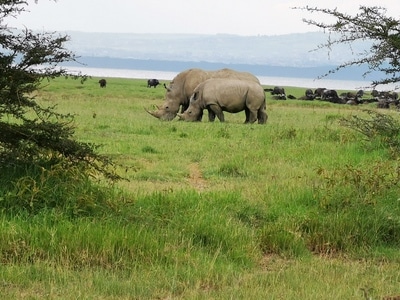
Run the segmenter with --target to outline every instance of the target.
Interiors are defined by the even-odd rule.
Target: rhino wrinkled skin
[[[224,116],[223,111],[234,113],[245,111],[246,118],[244,123],[254,123],[257,119],[259,124],[265,124],[267,120],[265,93],[263,87],[258,83],[253,81],[234,79],[213,78],[205,81],[196,87],[190,99],[190,104],[187,110],[183,113],[178,115],[180,119],[187,121],[201,121],[204,109],[208,109],[209,121],[214,121],[216,116],[222,122],[224,122]]]

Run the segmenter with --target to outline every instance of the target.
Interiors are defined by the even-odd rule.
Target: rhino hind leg
[[[255,122],[257,119],[257,115],[258,115],[256,111],[252,110],[251,110],[247,107],[246,106],[245,111],[246,118],[244,123],[246,124],[250,124]]]
[[[245,110],[245,114],[246,118],[244,124],[245,122],[245,124],[249,122],[250,112],[246,107]]]
[[[268,117],[267,113],[266,113],[264,108],[260,108],[257,113],[258,123],[259,124],[265,124],[268,118]]]
[[[245,123],[250,123],[250,124],[254,123],[257,119],[258,115],[258,112],[253,110],[250,110],[246,109],[246,119]]]

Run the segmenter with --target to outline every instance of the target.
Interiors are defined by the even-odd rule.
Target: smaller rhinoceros
[[[244,110],[246,117],[245,123],[254,123],[257,119],[259,124],[265,124],[268,117],[266,111],[266,101],[263,87],[259,83],[246,80],[223,78],[212,78],[200,83],[195,89],[190,99],[190,103],[188,109],[183,113],[178,115],[182,120],[189,121],[201,121],[204,109],[208,109],[209,121],[213,123],[216,115],[220,121],[224,123],[224,116],[223,111],[232,113],[236,113]]]

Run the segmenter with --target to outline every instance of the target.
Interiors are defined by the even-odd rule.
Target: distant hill
[[[214,35],[160,34],[99,33],[69,32],[71,39],[67,47],[82,56],[99,57],[126,58],[149,60],[196,61],[204,61],[216,63],[253,64],[296,67],[312,67],[326,65],[334,65],[349,59],[352,52],[360,52],[366,48],[366,43],[360,43],[354,46],[352,50],[343,45],[333,51],[328,55],[327,50],[311,51],[327,40],[328,36],[321,32],[267,36],[244,36],[220,34]]]
[[[311,51],[327,40],[328,36],[323,33],[319,32],[270,36],[244,36],[220,34],[214,35],[158,34],[99,33],[67,32],[72,37],[67,47],[81,57],[80,61],[84,63],[89,67],[136,69],[168,71],[180,71],[187,68],[196,67],[207,69],[216,69],[222,67],[228,67],[251,72],[257,75],[291,77],[304,77],[315,78],[326,73],[336,65],[351,59],[352,52],[357,53],[367,48],[369,44],[359,43],[350,50],[347,46],[341,45],[328,54],[327,50]],[[343,79],[362,80],[361,76],[365,68],[351,68],[328,77],[334,79]]]
[[[297,67],[279,66],[248,64],[222,63],[217,63],[202,61],[182,61],[146,60],[123,58],[99,57],[90,57],[84,56],[79,58],[79,61],[88,67],[95,68],[126,69],[139,70],[162,71],[180,72],[180,71],[191,68],[201,68],[207,70],[213,70],[225,68],[229,68],[241,71],[246,71],[261,76],[284,77],[307,78],[316,78],[325,74],[335,67],[329,65],[313,67]],[[329,76],[330,79],[350,80],[362,80],[362,75],[366,68],[352,67],[335,74]],[[66,64],[70,66],[79,66],[76,64]],[[376,76],[368,78],[376,79]]]

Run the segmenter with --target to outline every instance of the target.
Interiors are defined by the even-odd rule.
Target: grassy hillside
[[[107,88],[100,89],[97,78],[92,78],[82,85],[78,81],[59,79],[46,84],[37,96],[38,101],[47,106],[57,105],[59,112],[75,114],[76,137],[80,140],[101,145],[98,151],[111,157],[119,164],[118,172],[127,179],[112,185],[95,177],[89,182],[78,174],[64,174],[62,167],[48,171],[27,169],[22,179],[3,172],[0,176],[0,261],[0,295],[2,299],[312,299],[380,299],[384,296],[400,294],[400,281],[398,273],[400,237],[399,164],[395,147],[384,139],[371,137],[367,139],[356,130],[341,125],[340,120],[353,116],[370,117],[363,109],[376,110],[375,105],[351,106],[314,101],[274,100],[267,94],[268,121],[266,125],[244,125],[244,113],[225,115],[226,123],[209,123],[205,116],[202,123],[162,122],[146,113],[144,109],[163,102],[164,88],[147,88],[146,80],[136,80],[109,78]],[[302,96],[305,89],[285,86],[287,94]],[[56,202],[54,206],[35,209],[38,199]],[[398,119],[397,111],[387,110],[381,112]]]

